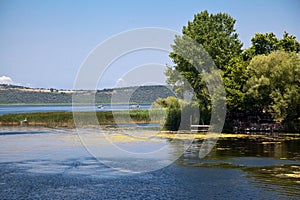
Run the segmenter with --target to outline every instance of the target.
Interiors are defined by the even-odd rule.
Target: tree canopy
[[[300,59],[299,55],[293,52],[277,51],[271,53],[268,55],[260,55],[253,58],[247,69],[248,76],[250,77],[246,84],[246,95],[248,104],[252,105],[252,108],[262,112],[262,111],[270,113],[277,121],[291,120],[300,117]]]
[[[218,69],[224,70],[227,64],[231,58],[238,56],[241,52],[242,44],[240,40],[238,39],[238,35],[234,27],[236,20],[229,15],[225,13],[209,14],[207,10],[200,13],[195,15],[194,14],[194,19],[192,22],[188,22],[188,25],[183,27],[182,33],[192,39],[196,42],[202,45],[214,61]],[[170,56],[172,57],[172,53]]]
[[[226,92],[227,111],[232,112],[247,112],[250,110],[256,113],[266,112],[278,121],[287,123],[292,121],[299,125],[300,100],[300,77],[299,60],[300,44],[294,36],[285,31],[282,38],[277,38],[273,32],[267,33],[256,33],[251,40],[252,44],[249,48],[242,50],[242,43],[238,40],[238,35],[234,27],[235,23],[235,19],[225,13],[210,14],[206,11],[194,15],[194,19],[182,28],[183,37],[176,36],[172,47],[173,51],[169,55],[174,62],[174,66],[167,66],[166,74],[168,78],[167,81],[173,88],[177,95],[182,98],[185,91],[190,88],[185,85],[190,85],[196,96],[202,116],[207,124],[209,119],[211,108],[211,102],[215,97],[210,97],[207,85],[208,75],[200,72],[197,66],[201,66],[202,72],[211,69],[210,65],[215,65],[219,71],[217,73],[221,74]],[[193,40],[200,45],[196,48],[184,41],[185,36]],[[185,59],[177,52],[185,48],[184,53],[190,57]]]
[[[246,60],[251,60],[254,56],[263,54],[266,55],[278,50],[280,50],[298,53],[300,50],[300,43],[295,39],[297,38],[293,35],[289,35],[289,33],[285,31],[282,38],[277,38],[273,32],[267,33],[255,33],[255,36],[251,39],[252,45],[247,49],[243,52],[244,58]]]
[[[199,45],[198,49],[194,49],[190,50],[189,46],[185,44],[183,37],[177,36],[174,41],[174,45],[172,47],[173,51],[169,54],[175,64],[174,66],[168,66],[166,73],[168,80],[167,82],[173,86],[175,91],[180,92],[179,96],[183,96],[182,92],[186,89],[184,85],[188,82],[195,93],[199,102],[200,108],[205,114],[211,110],[211,99],[204,80],[203,74],[196,69],[195,66],[200,65],[207,69],[213,67],[209,65],[214,65],[223,72],[231,59],[237,56],[242,52],[241,48],[242,44],[238,38],[238,35],[234,27],[235,21],[232,17],[225,13],[209,14],[206,10],[200,13],[195,15],[193,21],[188,23],[188,25],[183,27],[182,33]],[[197,63],[192,63],[178,54],[176,50],[183,47],[191,52],[186,52],[190,55],[194,55],[194,58],[197,58]]]

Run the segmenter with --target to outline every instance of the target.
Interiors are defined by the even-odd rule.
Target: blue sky
[[[244,43],[244,47],[248,47],[255,32],[274,32],[278,38],[282,36],[284,29],[295,36],[300,40],[299,12],[300,8],[300,2],[295,0],[197,0],[178,1],[174,0],[152,0],[142,1],[126,0],[122,1],[112,0],[103,1],[55,0],[50,1],[30,0],[25,1],[5,0],[0,0],[0,80],[35,87],[72,89],[75,78],[81,65],[91,51],[100,43],[111,36],[130,29],[146,27],[159,27],[172,29],[180,32],[183,26],[193,19],[193,15],[207,9],[210,13],[226,12],[236,19],[236,27],[240,40]],[[113,87],[120,78],[116,72],[122,67],[122,63],[118,63],[99,85],[99,89]],[[167,55],[154,55],[147,60],[154,58],[155,62],[164,64],[170,62]],[[128,65],[135,58],[127,59],[124,65]]]

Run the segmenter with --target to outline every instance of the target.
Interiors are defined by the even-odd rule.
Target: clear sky
[[[240,39],[244,44],[244,48],[248,47],[255,32],[274,32],[277,37],[281,37],[284,30],[295,36],[300,40],[299,12],[300,8],[300,1],[296,0],[169,0],[108,0],[104,1],[56,0],[17,0],[0,0],[0,81],[35,87],[72,89],[76,75],[81,65],[91,51],[100,43],[109,37],[123,31],[135,28],[150,27],[159,27],[172,29],[180,32],[183,26],[193,19],[193,15],[207,9],[210,13],[226,12],[236,19],[236,28]],[[99,88],[112,88],[120,77],[108,75]],[[157,56],[156,63],[169,63],[167,55]],[[122,66],[122,62],[110,72],[112,73]]]

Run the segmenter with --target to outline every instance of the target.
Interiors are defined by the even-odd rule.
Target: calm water
[[[72,112],[72,105],[12,105],[14,106],[11,105],[7,106],[0,106],[0,115],[7,114],[23,113],[44,112]],[[89,105],[76,106],[76,111],[95,111],[99,112],[101,111],[120,110],[124,110],[128,109],[131,105],[125,104],[102,104],[104,107],[101,109],[97,108],[97,106],[87,106]],[[138,109],[149,109],[151,106],[151,104],[140,104],[140,108]]]
[[[275,142],[271,139],[267,142],[259,137],[245,138],[228,138],[219,140],[213,150],[203,159],[198,159],[198,152],[203,141],[198,140],[190,144],[183,140],[172,142],[165,139],[161,139],[149,142],[139,142],[123,139],[118,134],[121,130],[113,128],[108,128],[103,130],[91,129],[82,129],[77,131],[69,129],[41,129],[20,127],[16,128],[0,128],[0,143],[1,147],[0,156],[0,199],[300,199],[300,136],[288,135],[281,136]],[[112,168],[109,164],[121,160],[129,164],[137,161],[129,157],[122,157],[117,153],[111,153],[98,162],[87,150],[93,149],[106,151],[108,149],[104,141],[108,139],[98,134],[106,134],[115,145],[128,151],[147,151],[152,147],[163,145],[166,149],[151,160],[146,161],[145,166],[158,165],[169,162],[173,156],[188,146],[190,147],[174,162],[160,169],[144,173],[125,173]],[[82,145],[83,140],[87,148]],[[77,133],[81,136],[81,141]]]

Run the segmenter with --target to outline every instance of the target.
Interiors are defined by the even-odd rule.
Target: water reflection
[[[300,187],[300,165],[290,164],[282,164],[278,165],[259,167],[253,167],[245,168],[244,171],[248,173],[248,177],[253,178],[253,183],[256,184],[260,183],[264,183],[266,189],[271,189],[271,187],[267,185],[278,185],[282,191],[288,195],[295,196],[295,195],[300,196],[299,185]]]
[[[280,139],[268,138],[270,139],[248,136],[250,137],[236,138],[238,137],[220,138],[217,143],[208,156],[209,158],[214,159],[227,159],[233,157],[270,157],[278,159],[286,159],[300,161],[300,137],[290,138],[281,137]],[[199,150],[202,144],[203,140],[199,140],[192,143],[192,144],[183,156],[188,157],[194,158],[198,157]]]
[[[296,139],[290,140],[288,137],[286,140],[283,138],[279,140],[272,141],[272,139],[269,141],[265,139],[257,138],[229,138],[227,139],[223,139],[219,140],[215,148],[211,153],[211,157],[218,157],[222,158],[231,157],[241,157],[245,156],[247,157],[251,156],[258,157],[271,157],[279,159],[289,159],[296,160],[300,161],[300,139]]]
[[[246,177],[250,178],[252,183],[258,187],[263,187],[266,189],[271,191],[275,189],[286,196],[296,196],[300,197],[300,193],[299,189],[300,183],[300,137],[296,135],[286,135],[282,134],[277,138],[270,138],[251,136],[240,138],[235,137],[229,138],[220,138],[216,145],[209,155],[204,159],[199,159],[198,156],[199,149],[202,144],[202,140],[193,143],[187,151],[178,159],[177,164],[182,166],[211,168],[236,169],[243,171]]]

